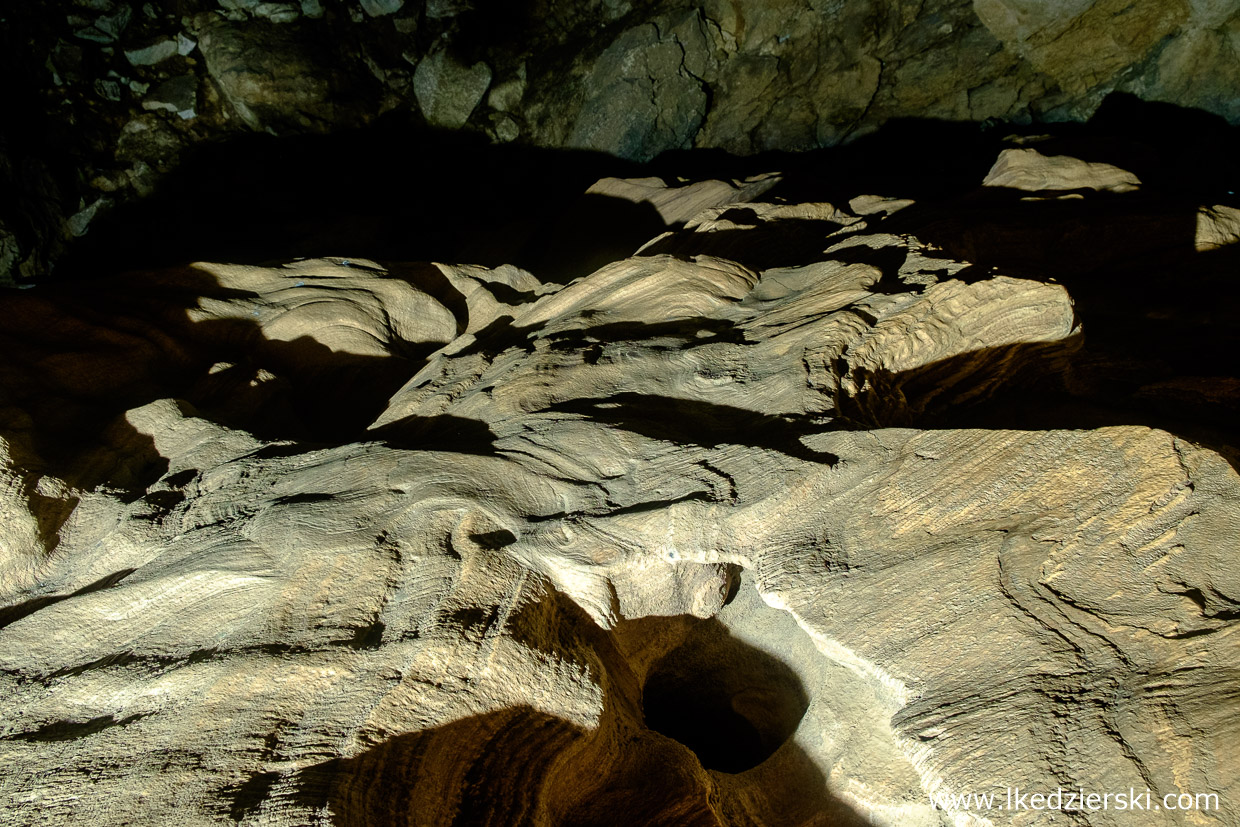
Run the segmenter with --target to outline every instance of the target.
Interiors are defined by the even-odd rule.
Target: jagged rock
[[[823,202],[739,202],[772,180],[680,186],[610,179],[598,188],[657,205],[678,229],[564,287],[510,266],[396,265],[358,259],[300,260],[273,267],[201,264],[68,288],[0,295],[0,757],[6,768],[0,823],[197,824],[503,824],[900,825],[1040,823],[1029,811],[945,812],[949,793],[1072,790],[1215,796],[1210,819],[1240,825],[1235,757],[1240,488],[1230,450],[1137,424],[1041,428],[966,423],[1015,389],[1078,395],[1074,371],[1090,329],[1063,283],[987,269],[947,253],[954,208],[865,195],[846,208]],[[1075,191],[1067,203],[989,187],[954,209],[1045,210],[1147,195],[1092,192],[1090,166],[1061,164],[1043,192]],[[1187,825],[1206,812],[1142,811],[1144,825]],[[1088,825],[1128,824],[1131,813],[1097,809],[1073,814]]]
[[[14,286],[12,275],[16,272],[20,257],[20,249],[17,239],[1,221],[0,223],[0,286],[9,287]]]
[[[707,93],[702,83],[713,74],[712,60],[701,15],[694,11],[675,18],[664,18],[622,32],[599,58],[582,84],[585,100],[563,142],[567,147],[599,150],[638,160],[649,160],[664,150],[690,147],[707,111]],[[563,129],[558,123],[552,128]]]
[[[460,63],[443,50],[420,61],[413,77],[413,88],[423,115],[431,125],[454,129],[462,127],[483,98],[490,84],[492,75],[490,67],[481,62],[468,66]]]

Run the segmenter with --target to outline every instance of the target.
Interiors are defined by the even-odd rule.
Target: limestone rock
[[[1230,450],[1136,423],[1051,428],[967,422],[1014,391],[1077,395],[1094,306],[1081,319],[1068,283],[993,268],[948,251],[957,211],[1063,210],[1148,195],[1096,192],[1098,169],[1071,158],[1016,194],[993,186],[931,211],[907,199],[859,196],[848,203],[747,201],[776,179],[666,187],[661,181],[609,179],[595,189],[653,204],[672,229],[636,252],[566,285],[546,284],[519,268],[312,258],[269,267],[211,264],[132,274],[95,286],[10,292],[0,302],[0,755],[5,767],[0,823],[439,824],[943,825],[1039,823],[1023,811],[954,812],[953,794],[1072,790],[1203,796],[1211,811],[1143,811],[1147,824],[1240,823],[1234,744],[1240,598],[1240,482]],[[1199,213],[1208,262],[1229,256],[1230,214],[1222,207]],[[1075,816],[1087,825],[1129,824],[1127,811],[1085,810]],[[1188,395],[1207,387],[1184,377],[1150,393]],[[1026,199],[1068,189],[1077,200]]]
[[[982,186],[1003,187],[1036,192],[1044,191],[1084,189],[1119,193],[1135,191],[1142,182],[1132,173],[1109,164],[1091,163],[1067,156],[1045,156],[1032,148],[1004,150],[983,182]]]
[[[1195,248],[1199,251],[1204,251],[1223,248],[1240,242],[1240,210],[1222,204],[1209,207],[1203,207],[1198,214]]]
[[[1152,0],[1130,4],[1076,0],[1051,4],[1011,0],[975,0],[974,7],[979,17],[993,35],[1013,47],[1039,69],[1053,77],[1068,90],[1082,92],[1102,82],[1119,68],[1139,63],[1156,44],[1179,29],[1190,18],[1191,8],[1187,1],[1159,2]],[[1117,39],[1113,32],[1121,25],[1126,35]]]
[[[662,179],[624,179],[612,178],[602,179],[588,189],[587,194],[623,199],[637,203],[648,203],[656,209],[661,220],[668,226],[686,223],[707,210],[731,204],[751,201],[778,183],[779,177],[775,175],[760,175],[744,181],[730,182],[715,180],[695,182],[684,186],[670,187]]]
[[[195,117],[197,104],[197,80],[192,74],[169,79],[152,90],[143,101],[143,108],[152,111],[166,111],[175,113],[182,121]]]

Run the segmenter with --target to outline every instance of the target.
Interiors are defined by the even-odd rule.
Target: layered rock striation
[[[1025,145],[1003,155],[980,190],[925,213],[911,200],[862,195],[842,204],[786,200],[762,183],[667,188],[654,181],[600,181],[600,190],[645,199],[685,225],[565,286],[516,268],[315,258],[266,267],[201,263],[68,289],[41,288],[0,297],[6,352],[0,414],[0,761],[0,823],[915,825],[1051,823],[1048,811],[951,810],[948,796],[1004,790],[1213,795],[1214,810],[1143,812],[1143,825],[1240,824],[1236,775],[1240,488],[1226,426],[1236,380],[1173,369],[1120,343],[1141,317],[1140,297],[1100,302],[1097,279],[1179,261],[1182,275],[1235,293],[1217,274],[1234,262],[1235,212],[1222,205],[1173,224],[1132,173],[1095,163],[1056,161]],[[1081,203],[1105,218],[1114,208],[1180,234],[1144,237],[1137,261],[1112,245],[1063,269],[1038,239],[1081,224]],[[1180,407],[1166,430],[1114,417],[1116,403],[1152,421],[1168,398]],[[1130,812],[1091,810],[1059,814],[1089,825],[1131,824]],[[1235,328],[1203,326],[1203,336],[1227,343]]]

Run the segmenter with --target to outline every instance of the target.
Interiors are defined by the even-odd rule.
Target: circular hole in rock
[[[684,642],[657,661],[648,674],[643,690],[643,713],[648,727],[687,746],[696,754],[704,768],[735,774],[760,765],[793,735],[810,701],[798,676],[782,661],[733,637],[718,619],[699,621]]]

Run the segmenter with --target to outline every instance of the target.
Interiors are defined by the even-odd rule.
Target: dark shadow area
[[[7,736],[2,740],[18,740],[41,743],[78,740],[112,727],[125,727],[154,713],[132,714],[118,720],[111,715],[97,717],[83,722],[59,721],[28,731]]]
[[[302,257],[353,255],[392,261],[437,261],[494,266],[507,263],[529,269],[547,281],[568,281],[627,254],[665,228],[653,206],[585,192],[600,177],[640,174],[638,165],[598,153],[493,144],[477,133],[430,131],[408,116],[391,115],[368,127],[329,135],[273,136],[255,133],[195,148],[150,197],[101,216],[56,268],[55,280],[95,278],[131,269],[166,267],[199,260],[253,263]]]
[[[308,335],[285,341],[268,338],[258,320],[242,317],[191,319],[189,312],[208,299],[242,308],[267,306],[260,294],[221,286],[213,276],[192,266],[125,276],[124,281],[46,285],[35,291],[11,291],[0,295],[0,340],[7,357],[0,369],[0,432],[19,466],[35,475],[50,474],[77,488],[92,489],[102,483],[129,503],[144,495],[154,518],[179,504],[187,479],[170,479],[155,492],[146,489],[169,470],[153,439],[127,420],[125,413],[159,399],[176,399],[182,416],[196,416],[270,440],[296,443],[294,453],[310,447],[374,439],[364,431],[392,397],[441,342],[393,342],[390,356],[367,356],[335,351]],[[401,446],[489,453],[493,437],[484,424],[449,416],[406,423]],[[434,267],[407,267],[389,277],[409,280],[458,314],[458,333],[466,321],[465,301]],[[27,492],[49,549],[69,508],[33,491]]]
[[[588,274],[608,264],[631,256],[646,242],[668,229],[657,210],[648,203],[636,204],[623,199],[597,194],[586,194],[569,200],[570,208],[549,227],[536,231],[527,247],[517,254],[516,262],[546,281],[564,283]]]
[[[912,234],[954,258],[974,263],[955,277],[971,282],[998,274],[1061,284],[1072,298],[1083,332],[1083,345],[1069,360],[1047,365],[1061,376],[1054,389],[1019,381],[1004,382],[984,404],[968,409],[930,411],[915,423],[920,427],[1092,428],[1107,425],[1144,425],[1158,427],[1220,450],[1236,441],[1235,423],[1240,421],[1240,243],[1211,250],[1198,246],[1199,208],[1218,203],[1180,183],[1165,190],[1157,183],[1127,194],[1087,193],[1082,197],[1033,200],[1035,193],[1002,189],[979,190],[945,204],[913,205],[884,222],[891,232]],[[940,365],[929,372],[951,372],[952,367]]]
[[[5,627],[46,607],[64,600],[109,588],[115,585],[133,573],[137,569],[124,569],[107,576],[69,594],[47,596],[0,608],[0,630]]]
[[[840,400],[841,419],[832,425],[854,429],[909,427],[924,429],[1047,430],[1072,430],[1119,426],[1155,427],[1217,452],[1240,471],[1235,423],[1240,420],[1237,386],[1211,377],[1184,377],[1180,382],[1156,384],[1149,388],[1097,387],[1098,378],[1087,371],[1106,369],[1082,360],[1070,342],[1017,345],[977,350],[899,373],[880,371],[854,377],[864,388],[860,394]]]
[[[492,144],[481,134],[429,130],[409,116],[394,113],[365,128],[324,135],[273,136],[255,133],[193,148],[152,196],[100,216],[55,267],[55,281],[91,279],[127,270],[167,267],[198,260],[252,263],[329,255],[355,255],[388,260],[518,265],[549,281],[563,283],[629,254],[667,228],[652,205],[586,193],[587,188],[602,177],[738,178],[775,169],[787,172],[786,180],[761,200],[805,200],[812,192],[814,199],[846,204],[848,198],[866,190],[858,176],[875,191],[944,197],[943,182],[980,180],[994,154],[969,149],[995,142],[972,124],[897,123],[850,146],[808,153],[769,153],[742,159],[719,151],[671,152],[645,166],[593,152]],[[767,236],[761,250],[732,250],[727,236],[682,240],[648,253],[733,255],[754,267],[803,263],[796,241],[810,249],[835,225],[808,221],[754,234]],[[945,162],[948,146],[956,163]],[[966,168],[963,178],[948,174]],[[918,183],[931,175],[936,183]]]
[[[732,260],[755,270],[802,265],[821,260],[822,251],[829,243],[827,236],[842,226],[826,220],[784,219],[759,222],[754,217],[755,225],[750,229],[727,230],[678,234],[660,239],[641,250],[642,256],[670,255],[682,258],[705,255]]]
[[[38,526],[38,538],[41,545],[51,554],[59,544],[59,532],[74,510],[80,502],[80,498],[75,496],[63,498],[45,496],[39,493],[34,486],[30,486],[24,493],[30,505],[30,510]]]
[[[843,248],[832,253],[830,259],[848,264],[867,264],[877,268],[881,274],[880,279],[866,288],[870,293],[895,294],[909,292],[910,286],[901,282],[899,277],[900,271],[908,259],[907,250],[894,246],[885,246],[874,248],[862,245]]]
[[[512,325],[514,316],[504,315],[497,318],[481,329],[474,333],[474,341],[455,353],[459,356],[467,356],[475,354],[484,354],[491,358],[513,347],[520,347],[528,353],[533,353],[533,345],[529,338],[530,334],[542,326],[520,327]]]
[[[767,169],[785,171],[785,179],[759,200],[829,203],[845,208],[851,198],[864,194],[913,199],[922,205],[951,201],[978,188],[1010,137],[1019,137],[1045,155],[1068,155],[1092,162],[1113,164],[1137,173],[1146,187],[1214,203],[1240,204],[1239,130],[1217,115],[1164,103],[1147,102],[1125,93],[1111,93],[1087,123],[1055,122],[1021,126],[1003,123],[965,123],[926,119],[892,119],[873,133],[842,146],[799,154],[775,153],[755,156],[745,161],[765,163]],[[660,164],[683,158],[683,176],[700,175],[723,165],[724,158],[696,152],[661,155]]]
[[[496,455],[494,444],[496,436],[487,424],[476,420],[448,415],[441,415],[432,417],[407,416],[396,422],[371,430],[366,438],[382,441],[397,448],[419,448],[465,454],[486,455]]]
[[[1136,425],[1156,426],[1217,450],[1237,465],[1235,424],[1240,417],[1240,243],[1215,249],[1198,248],[1199,209],[1212,205],[1240,207],[1240,131],[1216,116],[1118,93],[1110,96],[1089,123],[1042,125],[1010,130],[1039,153],[1113,165],[1137,174],[1143,184],[1135,192],[1115,193],[1086,190],[1030,191],[979,186],[1001,150],[1017,145],[1003,141],[1009,130],[925,121],[892,121],[877,133],[844,147],[809,154],[784,168],[784,180],[759,200],[826,201],[841,205],[862,192],[916,200],[890,217],[867,216],[868,232],[910,235],[929,245],[930,254],[973,263],[953,277],[970,283],[1002,275],[1062,284],[1072,298],[1084,333],[1080,348],[1033,344],[975,352],[899,375],[856,377],[872,389],[845,405],[843,427],[909,426],[1046,429]],[[775,220],[747,229],[663,240],[645,251],[707,252],[762,266],[820,256],[826,242],[814,249],[812,234],[771,258],[763,231],[776,240],[797,222]],[[838,260],[874,265],[884,274],[874,291],[901,290],[897,249],[856,246],[832,255]],[[1022,366],[1017,374],[1002,378],[1012,365]]]
[[[287,776],[261,771],[229,788],[223,805],[237,821],[260,812],[265,804],[311,812],[327,807],[339,826],[526,824],[538,819],[567,827],[620,827],[669,824],[723,827],[718,799],[745,782],[763,785],[762,798],[782,804],[787,811],[831,816],[831,824],[861,825],[861,817],[827,791],[825,775],[790,738],[809,703],[804,689],[786,664],[730,635],[718,621],[679,616],[628,621],[625,644],[668,650],[644,679],[622,655],[616,634],[596,627],[570,600],[557,596],[521,611],[529,617],[509,621],[525,644],[571,663],[592,649],[605,665],[603,713],[596,727],[586,728],[525,704],[470,716],[418,732],[389,738],[352,757],[329,760]],[[734,773],[727,788],[702,776],[687,745],[707,768]],[[692,730],[667,720],[676,713],[699,724]],[[744,773],[769,760],[761,780]],[[278,736],[272,736],[266,748],[278,753]],[[553,636],[545,626],[558,611]]]
[[[816,452],[804,444],[800,438],[828,429],[829,425],[814,416],[773,416],[745,409],[687,399],[630,393],[619,393],[600,399],[576,399],[553,406],[551,410],[582,415],[593,421],[607,423],[650,438],[711,448],[724,444],[746,445],[779,452],[794,458],[832,465],[839,459],[829,452]]]
[[[689,747],[705,768],[738,774],[759,765],[790,739],[808,707],[809,698],[794,671],[778,660],[733,638],[717,619],[702,620],[686,641],[659,660],[648,675],[643,691],[643,709],[647,726]]]
[[[262,134],[202,148],[150,199],[102,218],[56,275],[96,276],[127,268],[200,258],[246,261],[358,251],[366,256],[521,264],[547,279],[568,280],[635,247],[664,226],[651,206],[583,193],[605,174],[731,178],[780,169],[785,179],[759,200],[829,201],[842,205],[861,192],[918,200],[889,218],[869,216],[870,231],[914,234],[949,256],[975,263],[957,277],[970,281],[1000,274],[1059,282],[1075,299],[1087,342],[1068,365],[1045,363],[1063,374],[1062,389],[1048,396],[1040,386],[1009,382],[981,406],[928,409],[909,424],[951,426],[1158,424],[1186,434],[1196,426],[1228,431],[1240,410],[1237,368],[1240,247],[1199,252],[1194,244],[1199,205],[1237,202],[1236,130],[1213,116],[1114,94],[1090,124],[1058,125],[1032,148],[1133,169],[1147,184],[1132,194],[1087,193],[1075,200],[978,186],[1001,149],[1007,129],[927,121],[897,121],[847,146],[803,154],[768,154],[740,160],[715,151],[671,153],[644,167],[591,153],[491,145],[479,136],[429,131],[398,117],[346,134],[275,139]],[[24,375],[10,367],[1,390],[30,419],[0,423],[5,434],[28,434],[36,456],[77,460],[101,442],[125,459],[120,467],[93,467],[88,476],[139,491],[167,469],[147,439],[114,422],[117,414],[157,398],[174,395],[215,421],[242,426],[263,438],[329,442],[355,437],[438,343],[416,345],[390,359],[337,354],[308,337],[286,342],[266,341],[255,324],[237,319],[182,327],[173,339],[158,331],[160,314],[191,308],[201,295],[242,302],[252,298],[180,270],[169,285],[148,277],[139,296],[114,296],[116,288],[87,281],[63,286],[51,305],[9,294],[0,313],[10,364],[34,366]],[[576,411],[654,436],[712,445],[736,439],[809,459],[797,438],[820,426],[730,410],[686,409],[680,400],[613,399],[573,402]],[[656,242],[646,253],[723,255],[757,268],[802,263],[819,256],[836,224],[824,221],[758,221],[754,209],[739,204],[723,215],[754,228],[682,235]],[[403,447],[442,445],[448,450],[488,453],[495,438],[483,424],[438,417],[402,423],[381,436]],[[685,331],[601,326],[552,338],[552,345],[600,358],[608,340],[666,338],[669,349],[734,338],[724,329]],[[504,316],[479,334],[464,354],[527,346],[536,329],[515,329]],[[897,253],[854,248],[840,252],[840,260],[873,264],[884,273],[876,291],[896,290]],[[463,320],[464,300],[433,267],[412,268],[413,278]],[[90,334],[79,364],[51,355],[59,331],[104,329],[116,323],[125,333]],[[152,507],[169,507],[176,495],[161,495]],[[677,427],[694,416],[703,427]]]
[[[853,370],[849,376],[859,392],[839,397],[837,427],[868,429],[891,427],[931,427],[930,422],[953,422],[988,404],[1011,404],[1011,396],[1018,393],[1023,400],[1045,399],[1067,394],[1065,377],[1082,342],[1078,335],[1059,341],[1014,344],[1009,346],[981,348],[900,372]]]
[[[352,758],[332,760],[297,772],[292,802],[309,810],[327,806],[340,827],[373,827],[442,824],[518,824],[529,820],[538,791],[545,790],[555,758],[591,735],[571,723],[525,705],[468,717],[414,734],[394,737]],[[280,776],[261,772],[236,788],[229,806],[235,819],[256,812]],[[603,767],[581,768],[579,772],[602,772]]]
[[[553,350],[586,350],[589,357],[591,347],[630,342],[643,342],[657,350],[683,350],[719,342],[739,344],[745,341],[744,332],[728,320],[705,318],[688,318],[649,323],[639,322],[623,322],[605,323],[577,329],[558,331],[545,336]]]

